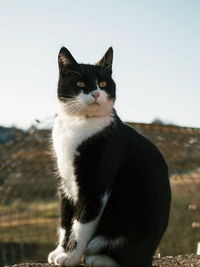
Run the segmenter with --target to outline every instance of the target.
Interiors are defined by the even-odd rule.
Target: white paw
[[[106,255],[89,255],[91,256],[86,256],[85,259],[85,265],[88,267],[120,267],[120,265],[113,259]]]
[[[48,258],[48,263],[54,263],[55,259],[59,254],[64,252],[64,251],[63,247],[57,247],[56,249],[49,253]]]
[[[56,265],[69,266],[75,266],[79,264],[80,260],[80,256],[75,253],[67,253],[63,252],[59,254],[58,254],[54,261],[54,262]]]

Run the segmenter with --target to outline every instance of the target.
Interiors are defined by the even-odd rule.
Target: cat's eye
[[[75,84],[79,87],[82,88],[86,87],[86,84],[83,82],[79,81]]]
[[[102,88],[107,86],[107,82],[105,81],[101,81],[99,84],[100,88],[101,86]]]

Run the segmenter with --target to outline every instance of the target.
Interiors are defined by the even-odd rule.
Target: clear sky
[[[120,117],[124,120],[140,122],[150,122],[156,118],[184,126],[200,127],[200,0],[194,0],[93,0],[0,0],[0,125],[8,126],[13,125],[20,127],[29,127],[35,119],[43,119],[51,117],[56,113],[56,91],[58,74],[57,65],[57,55],[62,44],[68,48],[78,62],[89,63],[94,63],[101,58],[109,46],[113,46],[114,54],[113,77],[117,84],[117,95],[116,108]]]

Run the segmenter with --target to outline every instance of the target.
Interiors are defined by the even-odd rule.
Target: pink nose
[[[100,96],[100,93],[98,92],[92,92],[91,95],[92,96],[96,99]]]

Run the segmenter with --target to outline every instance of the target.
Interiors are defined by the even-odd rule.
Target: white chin
[[[108,102],[101,104],[95,103],[91,105],[86,108],[85,113],[88,117],[102,117],[107,115],[110,114],[113,108],[113,104],[114,105],[113,101],[108,101]]]

